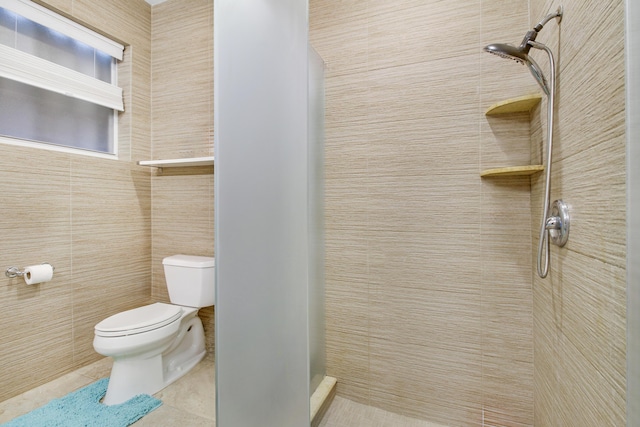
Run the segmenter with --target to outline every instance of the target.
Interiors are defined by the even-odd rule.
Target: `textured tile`
[[[368,66],[370,70],[385,68],[457,56],[459,61],[466,61],[468,56],[478,51],[477,42],[480,35],[480,28],[477,24],[481,2],[476,0],[462,0],[451,3],[447,1],[399,2],[392,4],[379,0],[369,1],[368,37]]]
[[[569,203],[572,222],[569,243],[563,248],[551,247],[551,270],[546,280],[534,278],[534,380],[536,401],[534,418],[536,426],[578,425],[582,426],[625,425],[625,370],[626,348],[622,324],[626,315],[626,280],[624,271],[626,263],[626,198],[624,116],[624,1],[563,2],[565,14],[559,30],[545,28],[539,39],[559,51],[559,87],[556,108],[558,118],[552,172],[552,199],[561,198]],[[532,239],[536,246],[544,178],[532,178]],[[533,158],[543,152],[540,142],[543,138],[546,109],[544,103],[536,113],[541,116],[532,123]],[[531,19],[537,20],[558,6],[558,1],[536,1],[531,4]],[[605,228],[601,226],[603,216],[611,219]]]
[[[203,360],[184,376],[168,387],[154,395],[156,397],[162,400],[165,405],[171,406],[192,414],[215,421],[215,406],[213,403],[215,400],[215,380],[214,375],[215,369],[213,355],[209,354]]]
[[[4,423],[46,404],[52,399],[61,397],[72,391],[82,387],[91,383],[92,380],[78,373],[72,372],[55,380],[29,390],[19,395],[0,403],[0,423]]]
[[[400,283],[387,283],[389,284],[372,286],[369,304],[371,315],[369,335],[372,337],[401,344],[413,344],[431,348],[434,352],[438,350],[457,350],[463,353],[467,352],[480,354],[482,328],[479,320],[480,306],[479,292],[471,292],[467,290],[457,290],[452,285],[449,291],[434,290],[427,287],[419,288],[405,287]]]
[[[434,290],[458,292],[474,292],[479,296],[480,282],[480,274],[479,233],[475,235],[467,234],[464,230],[455,235],[435,232],[429,233],[378,232],[371,235],[372,243],[369,248],[369,259],[374,260],[369,266],[369,280],[372,284],[393,286],[410,287]],[[464,239],[465,245],[459,244],[457,239]]]
[[[366,76],[368,80],[369,119],[374,122],[385,122],[421,119],[428,113],[432,119],[442,119],[454,114],[467,115],[478,111],[478,93],[476,80],[479,72],[479,53],[470,56],[463,69],[458,58],[448,58],[377,70],[368,72]],[[456,78],[451,78],[453,73]],[[327,102],[327,108],[331,107]]]
[[[337,396],[321,422],[319,427],[408,427],[443,427],[443,426],[393,413],[359,403]]]
[[[169,405],[163,405],[133,424],[135,427],[142,427],[146,426],[151,427],[169,427],[179,425],[183,425],[191,427],[215,427],[215,420],[199,416]],[[213,405],[213,397],[209,404]]]
[[[210,426],[215,425],[215,393],[213,356],[207,356],[187,374],[155,395],[153,395],[163,401],[163,405],[134,424],[158,427],[166,427],[178,425],[201,426]],[[13,398],[0,403],[0,422],[5,422],[44,405],[52,399],[61,397],[71,392],[102,378],[109,376],[111,365],[111,358],[101,358],[100,360],[26,392]]]
[[[15,279],[7,279],[0,288],[1,308],[12,312],[3,341],[5,350],[0,350],[0,361],[11,368],[0,376],[0,401],[30,389],[101,357],[92,348],[93,328],[96,323],[114,312],[146,303],[150,300],[151,221],[150,173],[129,163],[133,156],[150,152],[149,112],[150,98],[150,6],[143,1],[110,0],[105,2],[53,0],[48,5],[127,45],[124,61],[119,66],[120,83],[124,86],[126,110],[119,118],[120,160],[116,161],[28,148],[0,145],[0,181],[11,191],[3,191],[1,219],[0,228],[5,236],[0,258],[21,267],[47,261],[56,268],[52,282],[27,288]]]
[[[362,403],[368,403],[369,399],[370,376],[369,367],[369,339],[365,334],[349,333],[327,329],[326,334],[326,351],[327,375],[341,379],[338,383],[338,394]]]
[[[329,78],[336,76],[366,71],[367,63],[368,30],[367,26],[368,16],[368,2],[362,1],[320,2],[316,1],[309,3],[310,42],[326,63],[325,74]]]
[[[213,154],[213,0],[196,0],[178,1],[174,0],[160,4],[152,9],[152,69],[153,103],[152,117],[153,131],[153,159],[161,159],[208,156]],[[189,78],[176,78],[188,72]]]

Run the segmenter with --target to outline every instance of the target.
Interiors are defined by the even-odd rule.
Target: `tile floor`
[[[214,362],[213,355],[209,355],[191,371],[183,377],[155,395],[163,401],[163,405],[132,425],[138,427],[215,427],[215,397]],[[109,375],[111,364],[111,358],[106,358],[13,398],[0,403],[0,424],[45,404],[50,400],[59,397]],[[321,427],[443,427],[435,424],[410,418],[357,403],[337,396],[320,424]]]
[[[344,398],[336,396],[318,427],[445,427],[440,425],[424,421],[411,418],[366,405],[360,404]]]
[[[210,427],[215,426],[215,400],[214,361],[213,355],[207,355],[201,362],[183,377],[154,395],[163,401],[163,405],[132,425],[138,427],[172,427],[176,426],[193,427]],[[16,417],[45,404],[52,399],[61,397],[68,393],[109,375],[111,367],[111,358],[105,358],[101,360],[13,398],[0,403],[0,424],[8,421]]]

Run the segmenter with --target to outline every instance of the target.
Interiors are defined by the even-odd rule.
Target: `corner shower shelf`
[[[488,169],[481,172],[480,177],[495,177],[518,176],[529,176],[535,174],[544,170],[544,165],[525,165],[527,166],[504,167],[500,168]]]
[[[504,100],[490,106],[485,113],[486,116],[494,116],[513,113],[529,113],[541,100],[541,94],[533,94]],[[530,176],[544,170],[544,165],[527,165],[523,166],[504,167],[484,170],[480,175],[482,177],[498,177],[521,176]]]
[[[141,166],[145,166],[162,168],[167,167],[182,167],[203,166],[207,166],[214,165],[214,156],[208,156],[206,157],[198,157],[190,158],[174,159],[158,160],[138,161],[137,164]]]
[[[533,95],[528,95],[501,101],[489,107],[484,114],[487,116],[492,116],[504,114],[526,112],[530,112],[532,108],[536,106],[541,100],[541,95],[537,94]]]

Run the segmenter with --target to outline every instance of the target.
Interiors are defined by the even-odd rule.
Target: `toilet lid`
[[[182,307],[173,305],[161,303],[156,303],[126,311],[113,315],[102,321],[95,326],[95,331],[97,335],[104,336],[120,336],[140,333],[159,328],[180,319],[182,312]]]

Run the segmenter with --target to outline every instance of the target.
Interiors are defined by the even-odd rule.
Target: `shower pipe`
[[[535,41],[537,35],[547,22],[556,17],[558,24],[562,19],[564,9],[560,6],[557,11],[546,16],[531,30],[527,32],[519,47],[506,44],[492,44],[485,47],[485,51],[502,57],[510,59],[527,66],[536,81],[547,96],[547,152],[545,170],[546,175],[544,199],[537,258],[537,274],[544,279],[548,273],[550,258],[550,241],[559,246],[564,246],[568,238],[569,226],[569,218],[567,205],[560,200],[554,201],[551,214],[549,215],[551,175],[554,117],[554,109],[556,85],[556,65],[552,51],[545,45]],[[532,47],[546,52],[549,58],[550,77],[548,82],[537,63],[529,56],[529,52]],[[544,267],[542,263],[542,254],[544,250]]]

